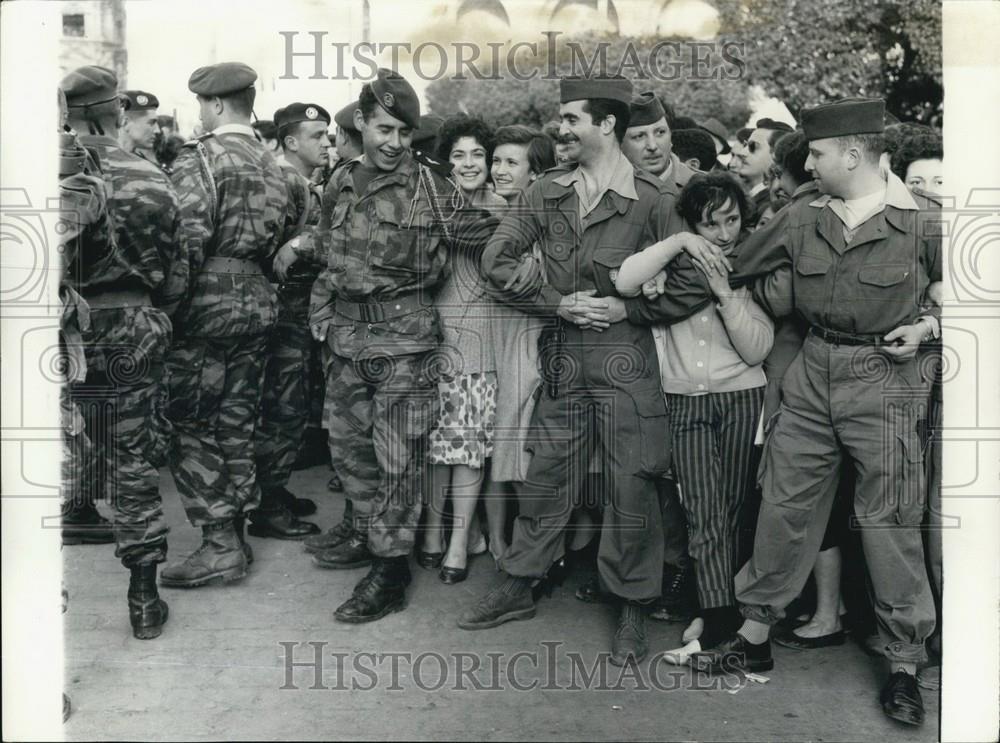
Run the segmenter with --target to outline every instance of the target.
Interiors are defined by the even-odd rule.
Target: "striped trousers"
[[[672,438],[673,462],[680,490],[680,501],[688,520],[690,557],[693,561],[701,609],[735,605],[733,579],[736,572],[737,533],[743,503],[754,485],[753,446],[762,407],[765,387],[737,391],[696,395],[666,394],[666,400]]]

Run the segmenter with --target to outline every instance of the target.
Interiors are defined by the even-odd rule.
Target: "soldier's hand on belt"
[[[928,324],[919,321],[913,324],[899,326],[885,335],[884,340],[888,342],[896,341],[893,345],[883,346],[884,351],[898,361],[904,361],[913,357],[921,343],[928,334]]]
[[[645,282],[642,286],[642,292],[645,298],[650,301],[655,301],[661,295],[665,293],[665,284],[667,275],[665,270],[662,270],[651,279]]]
[[[281,247],[276,254],[272,263],[274,271],[280,280],[284,281],[287,276],[288,269],[294,264],[297,259],[297,255],[291,241]]]
[[[314,339],[319,342],[325,342],[328,329],[330,324],[330,320],[324,320],[320,322],[311,324],[311,331]]]
[[[557,310],[557,315],[568,322],[599,331],[609,327],[610,323],[609,298],[597,298],[593,296],[597,290],[586,290],[567,295],[563,297]]]

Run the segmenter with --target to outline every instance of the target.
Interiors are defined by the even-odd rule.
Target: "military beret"
[[[419,126],[413,131],[412,144],[415,145],[434,139],[437,135],[443,123],[443,118],[434,114],[427,114],[420,117]]]
[[[631,104],[633,87],[631,82],[620,75],[606,77],[596,77],[588,78],[576,76],[565,77],[560,80],[560,102],[565,103],[578,100],[589,99],[605,99],[619,101],[627,105]]]
[[[419,100],[415,91],[408,81],[396,72],[385,68],[379,68],[377,78],[370,83],[370,88],[377,102],[386,112],[415,129],[419,125],[420,115],[420,107]]]
[[[841,100],[809,108],[803,110],[801,116],[802,127],[808,141],[833,137],[872,133],[880,133],[884,132],[885,110],[885,101],[881,99],[866,99],[855,98]]]
[[[240,62],[226,62],[199,68],[192,73],[188,82],[188,87],[190,91],[196,94],[208,97],[229,95],[246,89],[252,86],[257,79],[257,73],[250,67]]]
[[[108,102],[115,99],[118,95],[117,87],[118,83],[115,73],[110,69],[98,66],[85,66],[76,69],[64,77],[60,85],[66,96],[68,107],[79,107]]]
[[[327,110],[317,104],[295,102],[275,111],[273,120],[277,128],[304,121],[323,121],[327,126],[331,123],[331,118]]]
[[[660,101],[653,92],[647,91],[638,94],[630,103],[629,127],[647,126],[667,117]]]
[[[122,92],[122,96],[126,102],[125,108],[130,111],[151,110],[159,108],[159,102],[156,96],[151,93],[139,90],[127,90]]]
[[[345,106],[336,113],[333,118],[334,123],[342,130],[357,132],[354,122],[354,113],[359,107],[358,102],[355,101]]]
[[[697,127],[707,132],[720,142],[722,148],[720,154],[725,154],[730,152],[731,148],[728,142],[728,133],[723,124],[714,118],[710,118]]]

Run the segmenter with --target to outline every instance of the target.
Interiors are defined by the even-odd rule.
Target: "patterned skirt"
[[[451,380],[439,382],[440,412],[438,421],[429,438],[429,463],[434,464],[455,465],[460,464],[479,469],[492,454],[496,413],[497,379],[495,371],[460,375]]]

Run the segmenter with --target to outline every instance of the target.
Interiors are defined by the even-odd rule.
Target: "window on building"
[[[63,35],[71,37],[85,37],[84,14],[65,14],[62,16],[63,24]]]

